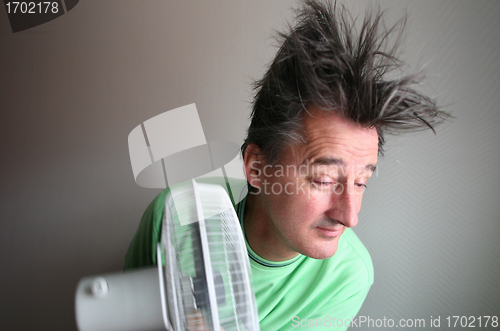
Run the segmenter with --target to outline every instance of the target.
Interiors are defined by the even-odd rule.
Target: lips
[[[335,237],[340,236],[343,232],[343,227],[332,227],[334,228],[326,227],[317,227],[317,228],[324,236],[329,237]]]

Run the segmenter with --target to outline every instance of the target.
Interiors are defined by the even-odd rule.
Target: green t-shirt
[[[347,229],[340,238],[336,254],[329,259],[319,260],[300,255],[288,261],[274,262],[263,259],[253,252],[247,243],[252,275],[252,283],[256,298],[260,327],[262,331],[291,330],[306,327],[316,330],[346,330],[348,325],[358,312],[373,282],[373,265],[369,254],[364,246],[351,229]],[[167,188],[146,209],[138,229],[131,243],[125,259],[125,269],[135,268],[153,265],[156,263],[156,245],[161,239],[161,225]],[[246,199],[235,207],[241,222]]]

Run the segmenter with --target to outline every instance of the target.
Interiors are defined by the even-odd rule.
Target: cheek
[[[297,221],[296,227],[308,228],[319,220],[322,219],[328,210],[329,203],[328,202],[328,197],[315,194],[311,194],[309,195],[296,195],[294,200],[290,204],[291,217]]]
[[[314,190],[316,189],[311,189],[310,193],[300,197],[302,202],[303,207],[306,208],[309,213],[319,213],[327,211],[331,206],[334,198],[331,193],[327,193]]]
[[[289,225],[293,223],[295,227],[306,226],[310,223],[316,221],[322,217],[331,207],[334,197],[329,193],[322,192],[309,187],[305,179],[298,179],[295,177],[290,178],[273,178],[269,182],[268,187],[268,210],[272,211],[279,223],[285,222]],[[282,189],[281,194],[274,194],[272,190],[274,184],[275,193],[279,184]]]

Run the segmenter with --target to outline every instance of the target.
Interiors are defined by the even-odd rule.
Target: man
[[[362,197],[368,178],[373,174],[384,143],[384,133],[432,128],[448,116],[429,98],[413,90],[410,86],[417,82],[416,76],[408,76],[392,80],[385,80],[385,74],[397,68],[400,63],[394,56],[396,46],[385,52],[392,30],[384,31],[380,14],[365,18],[357,36],[347,12],[315,1],[306,1],[298,13],[296,25],[286,34],[282,34],[282,45],[263,79],[257,82],[251,122],[242,151],[249,193],[236,207],[246,240],[252,269],[252,281],[256,297],[261,330],[284,330],[308,326],[345,330],[359,310],[373,282],[373,266],[368,252],[350,228],[357,224]],[[142,233],[153,231],[150,220],[161,217],[161,203],[155,203],[146,212],[138,232],[127,255],[127,267],[133,267],[148,264],[148,258],[142,259],[137,252]]]

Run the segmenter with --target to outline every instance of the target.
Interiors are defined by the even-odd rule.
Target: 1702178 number
[[[51,13],[55,14],[59,12],[59,4],[56,2],[37,2],[39,3],[31,2],[6,2],[7,13],[9,14],[13,13],[13,14],[17,13],[28,14],[39,14],[53,12]]]
[[[448,323],[448,327],[454,327],[452,328],[461,327],[489,327],[487,326],[494,327],[498,327],[499,325],[498,316],[478,316],[480,317],[472,316],[448,316],[446,319]]]

